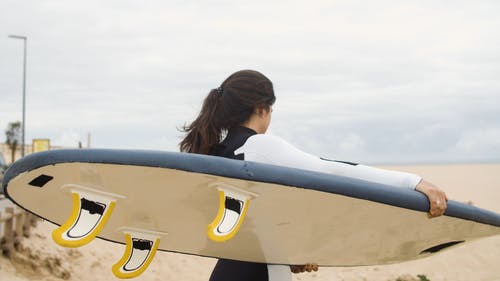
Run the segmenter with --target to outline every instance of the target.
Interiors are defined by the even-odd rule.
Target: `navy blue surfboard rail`
[[[64,149],[41,152],[29,155],[12,164],[5,174],[2,185],[8,198],[15,202],[9,195],[8,185],[10,180],[23,173],[45,166],[66,163],[92,163],[139,166],[166,168],[252,181],[270,183],[331,193],[390,205],[422,212],[427,212],[429,208],[429,203],[425,195],[417,191],[389,186],[357,179],[317,172],[247,161],[235,160],[212,156],[186,153],[142,150],[96,149]],[[500,227],[500,214],[463,203],[449,200],[445,215],[490,225]]]

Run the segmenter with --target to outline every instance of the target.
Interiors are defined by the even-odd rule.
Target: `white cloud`
[[[485,133],[500,127],[498,112],[500,105],[500,35],[494,27],[500,25],[496,12],[500,4],[494,1],[485,1],[480,5],[463,1],[448,5],[442,2],[292,1],[255,1],[243,3],[232,2],[150,1],[141,4],[125,1],[70,3],[55,1],[30,1],[21,3],[10,1],[0,11],[0,34],[6,34],[0,46],[0,128],[6,128],[8,122],[21,120],[21,44],[6,37],[13,33],[28,35],[27,138],[50,137],[53,144],[71,143],[88,132],[92,133],[95,147],[175,149],[180,135],[175,128],[193,120],[207,91],[216,87],[232,72],[242,68],[259,69],[274,81],[278,98],[272,127],[273,131],[306,151],[320,155],[371,162],[451,159],[450,150],[459,157],[499,158],[495,142],[484,140],[483,136],[494,137],[493,133]]]
[[[461,157],[471,157],[475,158],[481,155],[486,157],[490,159],[496,159],[500,158],[500,127],[495,128],[474,129],[469,131],[463,132],[459,138],[454,146],[450,149],[450,153],[463,156]]]

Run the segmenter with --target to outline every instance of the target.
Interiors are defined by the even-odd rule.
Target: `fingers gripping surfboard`
[[[121,259],[117,263],[112,266],[112,270],[115,276],[122,278],[131,278],[136,277],[146,270],[154,257],[160,243],[160,238],[167,233],[149,231],[147,230],[132,228],[122,228],[120,229],[125,235],[126,245],[126,249]]]
[[[52,233],[53,240],[58,244],[65,247],[80,247],[92,241],[99,233],[105,225],[112,213],[118,199],[123,199],[126,197],[119,195],[102,191],[74,184],[69,184],[61,186],[61,189],[66,190],[72,193],[73,206],[71,214],[67,221],[58,228]]]
[[[207,234],[210,239],[216,242],[223,242],[229,240],[235,236],[239,229],[246,215],[249,206],[250,200],[258,196],[258,195],[241,189],[222,182],[218,182],[211,185],[216,187],[219,193],[219,206],[217,214],[214,220],[207,226]]]

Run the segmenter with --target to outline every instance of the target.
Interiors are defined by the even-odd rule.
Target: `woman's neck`
[[[270,123],[272,110],[264,108],[258,108],[250,117],[247,121],[239,125],[249,128],[253,130],[258,134],[262,134],[266,133]]]
[[[252,122],[252,117],[251,119],[241,124],[241,126],[248,128],[254,131],[258,134],[263,134],[267,131],[257,122]]]

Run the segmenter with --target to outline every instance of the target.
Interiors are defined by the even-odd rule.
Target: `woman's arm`
[[[302,151],[280,138],[272,135],[259,134],[250,137],[244,145],[235,151],[236,154],[243,153],[245,160],[315,171],[359,179],[402,188],[414,189],[426,195],[430,203],[429,216],[434,217],[442,215],[446,209],[446,203],[447,199],[445,193],[435,186],[416,175],[408,173],[377,168],[359,164],[346,162],[327,160],[320,158]]]

